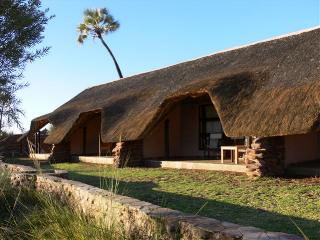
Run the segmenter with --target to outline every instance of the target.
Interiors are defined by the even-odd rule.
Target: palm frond
[[[86,9],[84,12],[84,16],[94,18],[95,16],[95,14],[96,10],[94,9]]]
[[[84,18],[84,22],[83,23],[88,26],[95,26],[96,24],[96,23],[95,19],[89,16],[87,16]]]
[[[87,32],[88,31],[88,27],[85,23],[81,23],[78,27],[77,30],[80,32]]]
[[[103,16],[110,15],[108,9],[106,8],[100,8],[99,11],[102,17]]]
[[[97,19],[99,22],[100,23],[104,23],[105,16],[108,16],[109,14],[107,9],[105,8],[100,8],[98,9],[97,10],[97,15],[98,15]]]
[[[112,23],[108,25],[107,24],[108,30],[109,32],[113,32],[117,30],[120,26],[119,22],[117,21],[116,21]]]
[[[103,24],[110,24],[114,22],[115,21],[113,17],[114,16],[109,15],[105,15],[103,20]]]
[[[79,42],[77,43],[83,44],[84,41],[87,37],[87,35],[80,34],[77,40]]]
[[[88,9],[84,11],[84,17],[83,22],[79,25],[77,29],[80,34],[78,38],[78,42],[83,43],[86,38],[90,35],[94,38],[101,36],[103,34],[108,34],[108,33],[116,31],[119,27],[120,26],[119,22],[114,20],[113,16],[109,13],[108,9],[104,8],[98,8],[96,9]]]

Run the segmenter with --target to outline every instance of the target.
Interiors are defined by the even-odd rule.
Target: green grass
[[[77,163],[62,163],[53,165],[54,168],[68,170],[70,179],[81,181],[98,187],[116,177],[119,181],[118,193],[156,204],[185,212],[214,218],[239,224],[259,227],[271,231],[278,231],[299,234],[298,230],[290,218],[303,230],[310,239],[319,239],[320,233],[320,178],[289,179],[281,178],[262,178],[258,180],[249,180],[246,176],[229,173],[207,171],[140,168],[132,168],[116,169],[106,166]]]

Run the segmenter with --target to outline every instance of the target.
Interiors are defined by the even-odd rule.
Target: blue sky
[[[29,87],[20,91],[19,96],[22,100],[22,106],[26,114],[22,120],[24,127],[28,129],[31,120],[40,115],[50,112],[86,88],[91,86],[108,82],[117,79],[117,74],[111,59],[99,41],[89,39],[81,46],[76,42],[77,34],[76,27],[82,20],[83,12],[85,8],[107,7],[121,25],[118,31],[106,37],[106,41],[112,49],[120,65],[124,76],[128,76],[211,54],[217,51],[284,34],[315,26],[320,24],[320,0],[192,0],[163,0],[159,1],[139,0],[43,0],[43,6],[50,8],[50,13],[57,16],[49,22],[44,34],[45,38],[43,42],[43,46],[52,46],[49,54],[41,59],[27,66],[24,80],[30,83]]]

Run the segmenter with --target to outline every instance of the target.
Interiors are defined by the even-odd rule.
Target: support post
[[[252,143],[250,148],[247,148],[245,155],[245,159],[247,171],[247,175],[254,178],[262,176],[278,176],[283,174],[284,148],[284,137],[271,137],[259,138],[253,137]]]
[[[85,157],[86,153],[86,149],[87,141],[86,143],[87,139],[87,129],[88,128],[84,127],[82,129],[82,153]]]
[[[37,153],[37,132],[35,132],[34,135],[34,152]]]
[[[101,155],[101,133],[99,133],[99,146],[98,144],[99,150],[98,149],[99,152],[99,158]]]
[[[224,151],[222,147],[221,148],[221,162],[223,165],[224,161]]]
[[[236,147],[235,150],[234,154],[234,158],[235,164],[238,164],[238,147]]]
[[[37,134],[38,134],[37,137],[37,153],[40,153],[40,147],[41,143],[40,145],[41,139],[40,129]]]
[[[142,149],[143,145],[141,140],[135,140],[137,141],[132,141],[118,142],[115,147],[112,151],[114,158],[114,166],[117,167],[131,167],[140,166],[144,163],[142,163],[143,153]]]

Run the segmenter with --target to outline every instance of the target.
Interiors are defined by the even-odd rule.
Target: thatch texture
[[[117,142],[120,136],[126,140],[142,139],[169,101],[181,96],[205,92],[209,94],[222,122],[225,133],[229,136],[273,136],[305,133],[318,126],[320,110],[320,27],[287,36],[219,53],[191,61],[182,63],[161,69],[129,77],[109,83],[87,89],[51,113],[33,120],[31,126],[32,132],[48,120],[55,126],[50,136],[46,139],[46,143],[60,143],[72,128],[81,113],[97,110],[101,110],[101,123],[102,141],[107,142]]]

